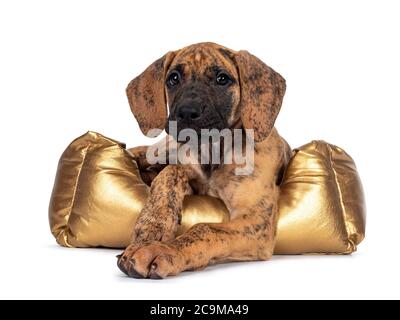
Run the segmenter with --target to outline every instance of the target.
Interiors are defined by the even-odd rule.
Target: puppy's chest
[[[192,188],[194,193],[198,195],[210,195],[218,198],[218,190],[222,190],[220,189],[223,188],[223,184],[221,182],[223,175],[220,169],[216,170],[217,171],[211,170],[207,170],[211,168],[206,168],[203,166],[198,175],[198,178],[190,182]]]
[[[193,181],[192,186],[195,194],[212,196],[220,199],[227,205],[229,210],[229,205],[231,198],[234,194],[235,186],[237,182],[235,182],[235,176],[230,175],[233,168],[231,168],[225,166],[217,169],[208,174],[206,179],[199,180]]]

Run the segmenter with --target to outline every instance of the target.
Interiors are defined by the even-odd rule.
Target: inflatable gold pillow
[[[91,131],[71,143],[61,156],[49,207],[49,215],[51,231],[59,244],[68,247],[102,247],[123,248],[128,245],[134,223],[149,193],[149,188],[142,180],[136,163],[124,144]],[[365,231],[365,207],[362,187],[353,160],[341,149],[322,141],[314,141],[297,149],[288,166],[281,187],[281,194],[279,203],[280,213],[275,254],[336,253],[348,254],[354,252],[358,244],[363,240]],[[227,209],[219,199],[206,196],[190,196],[185,198],[181,225],[178,232],[182,233],[196,223],[205,222],[220,222],[229,220]]]

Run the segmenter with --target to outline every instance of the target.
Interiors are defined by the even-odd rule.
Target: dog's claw
[[[127,267],[121,263],[120,262],[122,261],[118,261],[118,264],[117,264],[119,268],[123,273],[129,277],[138,278],[144,278],[143,276],[134,269],[135,261],[132,259],[131,258],[128,262],[130,266],[131,267]],[[122,257],[123,262],[127,261],[126,260],[126,256]]]
[[[152,279],[159,280],[163,278],[158,274],[156,270],[157,270],[158,266],[156,263],[153,263],[150,268],[149,278]]]
[[[130,277],[138,279],[142,279],[145,277],[143,276],[134,269],[132,268],[131,267],[127,274]]]
[[[151,272],[149,276],[150,279],[157,280],[164,279],[156,272]]]

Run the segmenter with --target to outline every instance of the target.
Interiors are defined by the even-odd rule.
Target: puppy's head
[[[246,51],[234,51],[213,43],[201,43],[186,47],[180,50],[168,53],[148,67],[143,73],[129,83],[126,91],[131,109],[143,133],[148,134],[151,129],[168,129],[168,121],[177,121],[178,131],[188,128],[196,130],[199,134],[201,129],[222,129],[242,126],[246,129],[254,129],[254,135],[255,141],[260,141],[266,138],[272,129],[280,109],[285,91],[285,81],[280,75],[257,58]]]

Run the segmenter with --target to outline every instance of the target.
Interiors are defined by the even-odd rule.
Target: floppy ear
[[[235,58],[239,71],[241,90],[241,100],[240,105],[241,111],[241,119],[245,129],[254,129],[254,137],[256,142],[261,141],[267,137],[273,128],[276,119],[281,107],[286,88],[285,79],[279,74],[269,67],[258,58],[246,51],[240,51],[236,53]]]
[[[143,134],[147,135],[149,130],[158,128],[162,131],[165,127],[167,119],[167,105],[165,93],[165,84],[164,82],[166,73],[175,55],[174,51],[168,53],[153,63],[141,74],[130,82],[126,90],[127,95],[131,110],[135,117]]]

